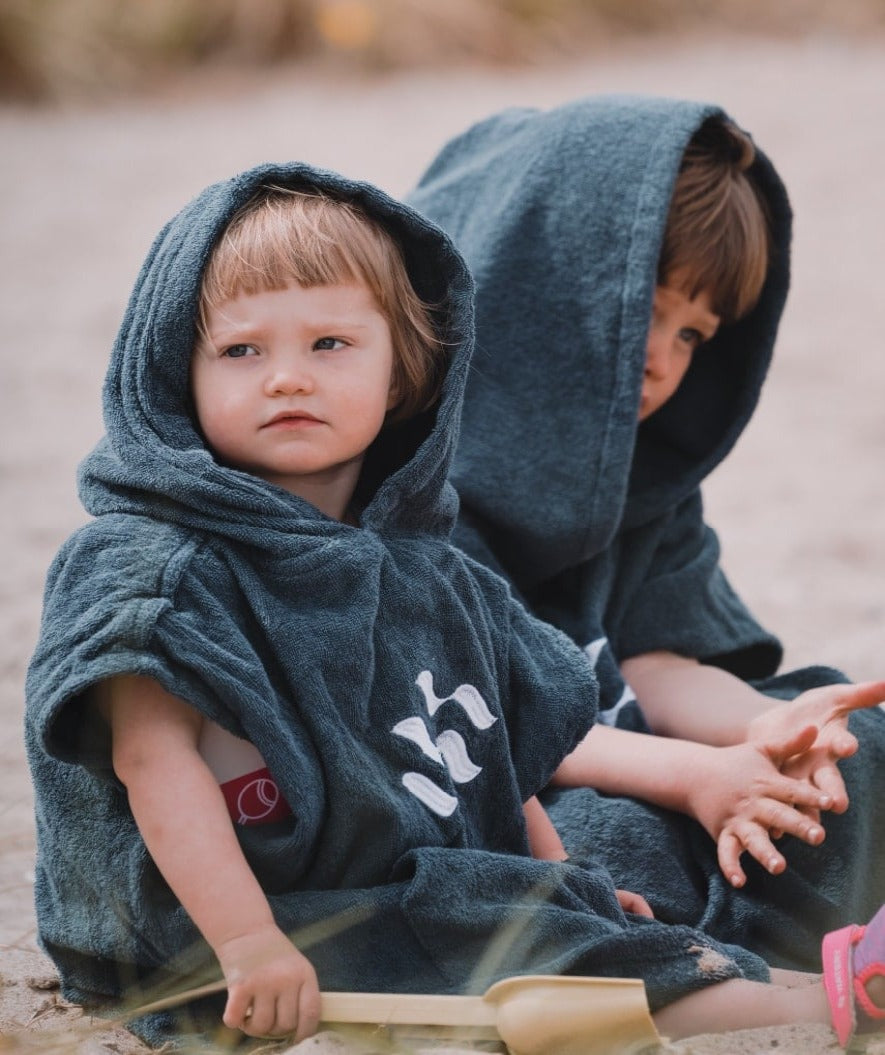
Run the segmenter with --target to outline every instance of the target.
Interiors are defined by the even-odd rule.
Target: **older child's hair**
[[[729,121],[714,116],[703,123],[688,144],[676,181],[658,266],[658,284],[666,284],[678,273],[691,297],[707,289],[711,293],[714,311],[726,322],[733,322],[748,313],[757,303],[768,271],[770,236],[765,205],[748,171],[755,158],[755,149],[749,137]]]
[[[356,205],[321,194],[268,185],[236,213],[214,249],[203,276],[198,324],[205,334],[207,308],[240,295],[281,289],[294,282],[309,287],[358,281],[367,285],[389,325],[394,351],[393,384],[398,400],[387,421],[404,420],[427,408],[437,399],[443,375],[443,347],[432,323],[431,308],[420,299],[411,285],[400,249],[391,234]]]

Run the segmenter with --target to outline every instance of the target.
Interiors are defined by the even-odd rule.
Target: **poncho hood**
[[[90,514],[135,513],[267,550],[285,548],[296,535],[326,538],[347,529],[300,499],[263,480],[217,463],[198,432],[189,394],[189,370],[202,274],[213,246],[235,212],[265,184],[322,192],[358,204],[392,233],[402,249],[409,277],[420,297],[435,307],[435,322],[451,360],[440,405],[402,426],[386,428],[367,456],[362,482],[363,526],[396,531],[418,522],[431,530],[449,531],[458,505],[446,478],[453,450],[472,333],[471,281],[465,266],[446,238],[432,225],[379,190],[303,164],[266,164],[208,188],[169,222],[156,239],[137,280],[112,356],[104,388],[105,437],[80,467],[80,497]]]
[[[548,111],[515,108],[482,121],[445,146],[408,200],[447,231],[468,260],[477,286],[476,354],[467,392],[453,479],[461,497],[464,517],[487,537],[494,537],[500,563],[523,589],[605,551],[618,531],[643,525],[689,496],[731,449],[756,407],[788,288],[791,215],[785,189],[767,158],[759,151],[752,171],[768,204],[775,250],[760,302],[739,324],[724,326],[696,357],[676,396],[640,426],[637,420],[647,335],[661,243],[674,182],[686,144],[704,120],[723,111],[702,103],[633,96],[605,96],[582,99]]]

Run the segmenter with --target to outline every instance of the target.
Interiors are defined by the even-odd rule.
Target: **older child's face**
[[[357,283],[306,288],[293,284],[285,289],[238,296],[211,309],[207,316],[208,337],[199,339],[192,358],[191,381],[197,416],[207,441],[220,461],[260,477],[307,499],[333,516],[341,515],[352,494],[366,449],[381,430],[385,416],[396,400],[392,388],[393,350],[389,326],[367,287]]]
[[[676,391],[691,363],[694,352],[703,343],[713,337],[719,327],[720,317],[713,312],[710,294],[705,290],[692,298],[685,291],[677,276],[673,276],[666,285],[658,286],[655,293],[646,349],[646,357],[639,414],[639,421],[644,420],[663,405]]]

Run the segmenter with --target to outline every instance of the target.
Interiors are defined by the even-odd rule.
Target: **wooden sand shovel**
[[[332,992],[322,992],[321,1020],[325,1025],[366,1024],[387,1027],[432,1027],[461,1041],[501,1039],[512,1055],[626,1055],[663,1042],[651,1020],[642,980],[578,976],[529,975],[506,978],[491,986],[482,996],[466,996]],[[223,981],[184,992],[136,1009],[127,1018],[175,1006],[203,996],[223,991],[227,987]]]
[[[372,1023],[380,1025],[413,1025],[450,1027],[461,1040],[500,1037],[512,1055],[612,1055],[635,1052],[662,1042],[651,1019],[642,980],[573,976],[531,975],[509,977],[491,986],[482,996],[460,996],[342,993],[322,993],[322,1021],[329,1023]]]

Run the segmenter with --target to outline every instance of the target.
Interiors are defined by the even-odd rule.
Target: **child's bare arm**
[[[633,657],[621,663],[622,673],[639,700],[646,719],[656,734],[718,746],[731,745],[745,741],[749,722],[769,709],[775,702],[728,672],[670,652],[659,651]]]
[[[131,810],[156,865],[219,959],[229,990],[224,1023],[256,1036],[295,1033],[298,1040],[316,1031],[320,999],[316,975],[311,965],[275,924],[267,899],[242,854],[219,787],[196,749],[202,720],[198,712],[169,693],[149,677],[119,676],[99,686],[99,702],[112,727],[114,770],[128,791]]]
[[[525,802],[523,808],[531,853],[534,858],[543,860],[564,861],[568,857],[558,833],[552,822],[537,797],[534,796]]]

